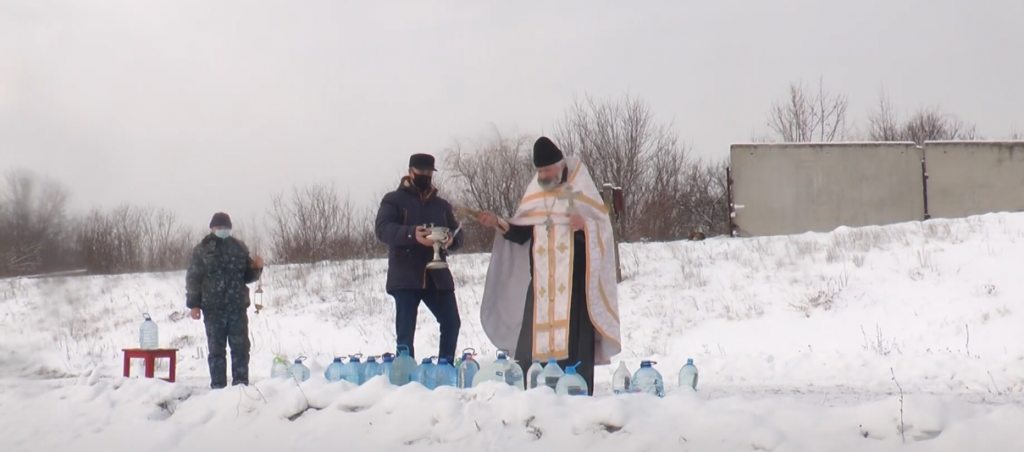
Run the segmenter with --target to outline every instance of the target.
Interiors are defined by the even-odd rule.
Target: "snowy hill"
[[[49,450],[74,441],[121,450],[109,438],[144,427],[169,440],[187,429],[207,433],[172,440],[167,450],[211,450],[215,425],[230,424],[249,450],[289,450],[318,445],[343,432],[352,446],[448,450],[457,442],[499,451],[547,441],[602,450],[859,450],[888,450],[901,442],[900,428],[925,451],[989,441],[993,450],[1024,446],[1019,426],[1024,419],[1024,297],[1024,214],[994,214],[966,219],[840,230],[826,234],[621,246],[625,280],[619,287],[624,351],[619,357],[635,372],[640,359],[653,359],[671,387],[664,401],[645,396],[611,397],[610,377],[617,362],[597,369],[597,398],[565,400],[545,391],[520,393],[493,385],[468,391],[386,387],[375,382],[359,388],[323,381],[322,371],[335,355],[377,355],[393,349],[393,300],[383,292],[385,262],[363,261],[307,266],[268,267],[264,275],[265,309],[258,315],[250,311],[254,387],[208,392],[203,325],[186,317],[182,273],[37,280],[0,280],[0,330],[4,333],[0,369],[0,428],[19,450]],[[179,384],[120,378],[121,348],[135,346],[142,312],[149,312],[160,327],[161,345],[179,347]],[[478,307],[488,256],[468,255],[452,258],[463,322],[459,345],[492,356],[494,351],[480,329]],[[273,355],[307,356],[314,378],[299,387],[290,382],[267,380]],[[687,358],[693,358],[702,375],[697,396],[674,390],[675,374]],[[437,326],[427,309],[421,307],[416,349],[426,353],[437,348]],[[899,389],[905,395],[901,425]],[[32,414],[41,403],[49,409]]]

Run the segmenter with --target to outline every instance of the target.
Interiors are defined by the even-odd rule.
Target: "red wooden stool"
[[[162,349],[148,349],[130,348],[123,349],[124,357],[123,365],[124,377],[130,377],[130,360],[133,358],[140,358],[144,360],[145,378],[154,378],[155,363],[155,359],[160,358],[165,358],[169,359],[169,378],[160,378],[169,382],[175,382],[176,370],[176,356],[178,349],[174,348]]]

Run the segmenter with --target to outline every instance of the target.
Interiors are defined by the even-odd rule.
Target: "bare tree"
[[[955,116],[941,112],[938,107],[932,106],[919,109],[905,119],[901,119],[898,113],[891,103],[887,94],[883,91],[880,96],[878,108],[868,115],[868,138],[873,141],[911,141],[920,145],[926,141],[947,140],[972,140],[979,139],[976,125],[968,123]]]
[[[365,240],[365,228],[372,228],[372,224],[359,216],[352,202],[339,194],[333,184],[315,184],[302,188],[295,188],[290,200],[276,194],[272,199],[269,237],[275,261],[283,263],[309,263],[328,260],[337,260],[360,257],[359,253],[365,249],[365,244],[359,244],[360,240]]]
[[[67,261],[62,238],[66,220],[67,191],[58,183],[41,177],[29,171],[13,170],[6,175],[5,186],[0,195],[0,275],[20,275],[42,271],[66,269]]]
[[[817,90],[811,91],[802,83],[790,83],[788,98],[775,102],[768,115],[767,126],[776,133],[783,142],[828,142],[845,140],[850,132],[848,125],[848,98],[844,95],[832,94],[825,90],[823,83],[820,79]]]

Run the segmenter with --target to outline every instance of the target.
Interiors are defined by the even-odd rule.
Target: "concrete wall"
[[[730,169],[734,236],[759,236],[831,231],[840,226],[854,227],[923,220],[927,218],[956,218],[1001,211],[1024,211],[1024,142],[926,142],[922,148],[910,143],[822,143],[737,144],[732,146]],[[924,176],[921,160],[925,161],[928,178]]]
[[[925,147],[926,168],[929,177],[927,187],[928,212],[932,218],[959,218],[987,213],[1007,211],[1024,211],[1024,142],[926,142]]]
[[[851,227],[921,220],[924,209],[922,159],[923,151],[912,143],[859,143],[791,144],[769,144],[733,145],[731,151],[732,200],[735,206],[735,224],[740,236],[758,236],[830,231],[842,225]]]

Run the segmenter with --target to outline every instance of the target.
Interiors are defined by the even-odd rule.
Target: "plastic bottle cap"
[[[340,363],[342,360],[342,358],[340,357],[335,357],[334,360],[334,362],[336,362]]]
[[[448,363],[447,358],[439,358],[438,363],[439,364],[446,364]]]
[[[692,358],[688,358],[687,360],[687,364],[693,364],[693,360]]]

